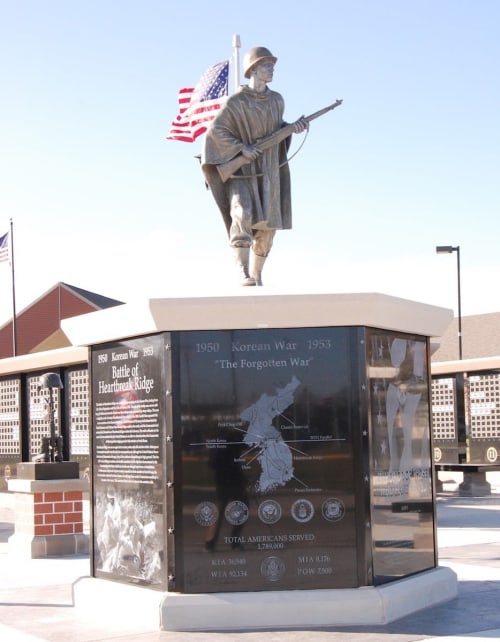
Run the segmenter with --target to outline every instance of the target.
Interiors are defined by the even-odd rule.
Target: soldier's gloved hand
[[[242,149],[242,154],[248,161],[252,161],[256,159],[262,152],[260,149],[253,145],[244,145]]]
[[[309,128],[309,124],[305,117],[301,117],[296,121],[292,124],[294,133],[300,133],[308,129]]]

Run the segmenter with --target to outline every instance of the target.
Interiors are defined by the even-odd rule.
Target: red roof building
[[[60,282],[16,315],[16,350],[14,355],[14,343],[13,320],[0,327],[0,359],[70,346],[71,343],[61,329],[61,320],[72,317],[123,304],[123,302],[75,287],[62,282]]]

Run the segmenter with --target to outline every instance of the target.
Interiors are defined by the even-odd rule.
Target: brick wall
[[[76,490],[69,490],[65,491],[51,491],[20,494],[16,495],[16,532],[37,536],[43,536],[75,534],[83,533],[83,506],[82,491]]]

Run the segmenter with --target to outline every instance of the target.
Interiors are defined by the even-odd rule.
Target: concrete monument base
[[[486,479],[486,473],[482,471],[476,471],[466,472],[462,475],[464,476],[463,482],[459,486],[459,495],[461,496],[478,497],[491,495],[491,484]]]
[[[58,556],[83,555],[88,555],[90,546],[88,534],[82,533],[53,535],[49,536],[33,536],[14,533],[8,540],[8,553],[34,559]]]
[[[436,558],[428,412],[428,337],[439,337],[452,319],[452,311],[376,294],[279,295],[270,293],[234,296],[152,299],[133,306],[119,306],[62,322],[63,330],[73,344],[91,346],[93,400],[108,404],[118,413],[116,379],[138,375],[137,399],[147,408],[160,408],[158,425],[170,426],[164,436],[158,431],[158,461],[165,465],[169,477],[151,472],[165,502],[157,547],[164,559],[161,576],[168,579],[169,592],[152,590],[138,573],[116,567],[106,572],[95,555],[92,571],[107,578],[82,578],[74,587],[75,604],[93,618],[148,622],[151,627],[174,631],[201,631],[380,625],[457,597],[457,576],[448,568],[432,568]],[[135,455],[132,441],[121,456],[96,453],[93,489],[104,507],[109,489],[98,474],[101,464],[117,472],[118,505],[135,493],[137,506],[144,500],[135,470],[129,466]],[[228,544],[248,544],[236,561],[252,571],[230,576],[212,569],[229,561],[226,552],[214,552],[211,528],[221,515],[227,523],[219,521]],[[387,453],[389,439],[369,428],[379,415],[396,433],[405,456]],[[238,444],[245,431],[252,446],[267,452],[261,471],[251,466],[255,453],[247,458],[231,447]],[[250,507],[238,499],[229,512],[218,510],[216,485],[230,484],[234,498],[249,494]],[[291,483],[294,456],[289,448],[277,447],[276,431],[281,439],[301,440],[300,478]],[[407,395],[412,399],[405,418],[407,427],[417,417],[408,437],[394,418]],[[276,490],[275,515],[257,514],[265,493]],[[282,558],[263,557],[256,543],[282,544]],[[95,437],[106,443],[108,426],[105,420],[94,422]],[[216,482],[209,455],[218,449],[219,471],[228,474]],[[337,556],[338,566],[309,567],[308,554],[328,563]],[[371,578],[394,577],[397,571],[401,579],[371,587]],[[137,436],[148,444],[152,458],[157,445],[146,434]],[[241,527],[248,518],[247,535],[241,537],[228,525]],[[149,416],[138,410],[138,426],[149,426]],[[278,431],[272,423],[279,414],[286,423]],[[286,427],[295,430],[289,438],[280,436]],[[123,359],[123,374],[111,362]],[[328,580],[328,574],[336,574],[334,590]],[[101,528],[96,510],[93,528]],[[383,449],[385,463],[375,462]],[[296,496],[306,488],[309,499]],[[424,405],[415,413],[422,396]]]
[[[196,594],[162,593],[139,587],[92,578],[83,578],[74,585],[75,606],[100,617],[123,618],[128,613],[136,624],[139,616],[142,624],[163,630],[184,631],[275,629],[291,627],[360,626],[386,624],[415,612],[452,599],[457,596],[457,575],[448,567],[439,567],[380,586],[350,589],[278,591]]]

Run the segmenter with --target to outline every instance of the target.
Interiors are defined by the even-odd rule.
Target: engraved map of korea
[[[243,439],[245,444],[260,450],[257,459],[261,467],[261,472],[257,485],[257,491],[264,493],[285,485],[294,475],[292,452],[279,431],[273,426],[272,421],[294,402],[294,394],[300,383],[299,379],[294,375],[289,383],[282,388],[276,388],[276,395],[269,395],[264,392],[256,402],[242,411],[240,415],[241,420],[250,423]]]

